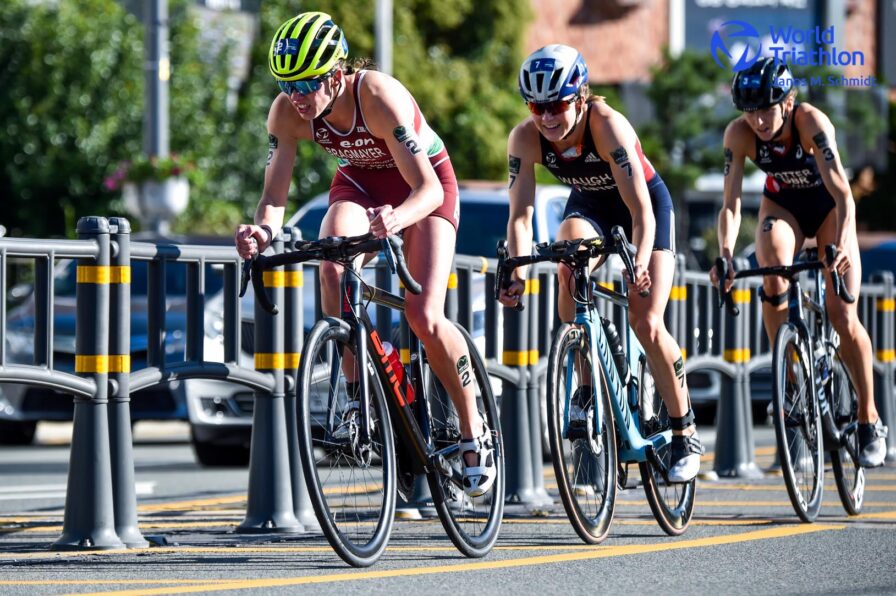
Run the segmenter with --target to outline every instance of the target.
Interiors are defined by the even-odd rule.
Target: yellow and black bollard
[[[114,511],[108,418],[109,328],[106,316],[109,310],[110,258],[109,222],[103,217],[86,217],[79,220],[77,227],[79,238],[94,240],[98,248],[95,260],[91,257],[79,259],[77,270],[76,301],[76,346],[75,373],[93,380],[96,390],[92,397],[75,396],[72,440],[62,536],[52,545],[54,550],[121,549],[125,545],[116,533]]]
[[[285,404],[285,371],[287,364],[287,355],[284,351],[284,316],[275,316],[267,313],[256,298],[255,305],[255,369],[273,374],[274,385],[271,393],[256,391],[251,441],[247,514],[236,532],[247,533],[303,532],[304,528],[296,517],[293,504],[293,488],[291,479]],[[287,275],[280,267],[263,272],[263,282],[274,304],[283,304]],[[282,252],[283,243],[279,236],[272,244],[274,252]]]

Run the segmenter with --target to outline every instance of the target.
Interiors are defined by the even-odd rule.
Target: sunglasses
[[[547,102],[527,102],[527,105],[531,113],[535,115],[541,116],[547,113],[553,115],[557,115],[565,113],[571,104],[575,102],[575,98],[568,100],[558,100]]]
[[[308,95],[319,90],[326,79],[330,77],[331,73],[327,74],[317,78],[297,80],[298,81],[277,81],[280,90],[287,95],[292,95],[292,93],[297,93],[301,95]]]

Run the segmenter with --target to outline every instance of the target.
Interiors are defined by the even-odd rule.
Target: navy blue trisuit
[[[799,104],[793,110],[794,121],[791,138],[787,144],[775,141],[763,142],[756,136],[756,152],[754,162],[767,176],[763,193],[767,198],[792,213],[805,237],[813,238],[829,213],[835,206],[835,201],[825,186],[817,166],[815,156],[807,152],[801,145],[799,133],[795,124],[795,117]]]
[[[624,202],[614,179],[609,162],[600,157],[593,140],[589,120],[591,105],[589,102],[585,118],[585,132],[581,149],[576,157],[564,158],[552,144],[539,133],[541,152],[541,162],[559,181],[572,187],[563,215],[563,219],[576,218],[586,219],[601,235],[607,236],[614,225],[621,225],[630,241],[632,230],[631,213]],[[675,225],[672,199],[666,185],[643,154],[640,143],[636,140],[636,152],[643,169],[656,222],[655,238],[652,245],[654,250],[667,250],[675,253]]]

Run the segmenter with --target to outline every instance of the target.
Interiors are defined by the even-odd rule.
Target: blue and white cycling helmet
[[[583,57],[575,48],[559,44],[552,44],[535,51],[523,62],[519,75],[519,86],[521,95],[526,102],[539,103],[570,99],[576,96],[588,82],[588,71]]]

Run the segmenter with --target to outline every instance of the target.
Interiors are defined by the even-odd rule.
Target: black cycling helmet
[[[793,76],[784,62],[777,61],[769,56],[758,60],[747,68],[738,72],[735,76],[731,88],[732,98],[736,108],[741,111],[750,112],[766,108],[780,103],[786,99],[794,86]]]

